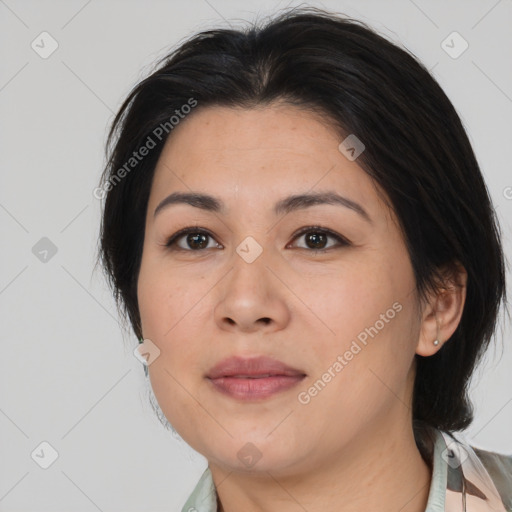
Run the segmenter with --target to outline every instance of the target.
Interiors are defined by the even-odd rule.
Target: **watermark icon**
[[[447,463],[450,467],[455,468],[459,467],[468,457],[468,453],[464,448],[454,441],[447,444],[447,448],[442,452],[442,457]]]
[[[469,46],[468,42],[464,39],[460,33],[453,31],[441,42],[441,48],[453,59],[457,59],[467,50]]]
[[[503,191],[503,194],[506,199],[511,200],[512,198],[512,186],[507,186],[509,187],[505,187]]]
[[[261,459],[262,455],[261,451],[252,443],[248,441],[237,453],[237,457],[246,467],[251,468]]]
[[[242,259],[248,263],[252,263],[260,256],[263,251],[263,249],[259,243],[252,237],[248,236],[237,246],[236,251]]]
[[[32,253],[43,263],[47,263],[57,253],[58,249],[56,245],[52,241],[46,237],[42,237],[32,248]]]
[[[48,469],[57,459],[59,455],[56,449],[47,441],[43,441],[33,450],[31,454],[31,458],[43,469]]]
[[[149,154],[152,149],[153,149],[179,124],[180,120],[184,119],[198,103],[195,98],[189,98],[187,103],[174,111],[176,115],[172,115],[169,120],[159,124],[146,139],[142,145],[135,151],[133,151],[132,156],[113,174],[109,178],[101,187],[98,187],[93,190],[93,196],[97,199],[102,200],[110,190],[111,190]]]
[[[357,335],[357,341],[353,340],[349,349],[345,351],[343,355],[338,355],[336,359],[315,383],[306,390],[300,392],[297,396],[299,403],[306,405],[310,403],[312,398],[318,395],[334,377],[342,371],[349,363],[368,343],[368,337],[374,338],[404,307],[398,302],[395,302],[385,313],[381,314],[378,320],[371,326],[366,328]]]
[[[341,142],[338,147],[339,151],[350,161],[354,161],[362,154],[365,149],[365,146],[361,140],[354,134],[351,134]]]
[[[43,30],[31,43],[31,48],[43,59],[47,59],[58,49],[59,45],[57,41],[47,32]]]
[[[143,342],[138,345],[133,352],[134,356],[146,367],[152,364],[160,355],[160,350],[152,341],[148,339],[144,339]]]

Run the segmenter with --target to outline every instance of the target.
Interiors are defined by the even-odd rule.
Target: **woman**
[[[360,23],[311,8],[288,11],[265,25],[244,31],[214,30],[197,34],[164,59],[154,73],[135,87],[115,118],[109,139],[111,152],[102,183],[105,199],[101,237],[101,260],[114,291],[140,341],[154,395],[168,422],[190,446],[207,458],[208,466],[182,511],[394,510],[406,511],[512,510],[512,457],[476,449],[454,436],[474,419],[466,388],[472,373],[490,341],[502,303],[506,303],[504,263],[498,227],[486,186],[461,121],[442,89],[415,58]]]

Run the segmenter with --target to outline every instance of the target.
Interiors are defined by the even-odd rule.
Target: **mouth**
[[[290,376],[278,375],[273,376],[245,377],[241,376],[221,377],[210,380],[216,390],[230,397],[242,400],[258,400],[265,399],[296,386],[305,378],[305,375]]]
[[[212,385],[214,390],[232,398],[247,401],[251,401],[265,399],[296,386],[306,377],[305,372],[287,365],[277,360],[266,357],[245,358],[233,357],[222,361],[211,369],[206,377]]]

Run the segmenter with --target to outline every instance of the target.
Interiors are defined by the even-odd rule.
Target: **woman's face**
[[[215,107],[199,108],[173,130],[156,168],[148,205],[142,261],[138,283],[138,298],[144,338],[151,340],[161,351],[149,368],[151,384],[162,411],[184,440],[213,464],[231,470],[271,471],[282,475],[334,463],[362,443],[369,444],[399,425],[410,429],[410,402],[414,373],[413,362],[421,326],[417,308],[415,284],[411,263],[398,226],[366,173],[337,149],[342,141],[322,118],[294,107],[285,105],[249,110]],[[216,381],[231,385],[232,395],[208,377],[213,366],[231,356],[246,358],[268,356],[297,370],[298,377],[267,377],[266,381],[236,377]],[[179,192],[210,195],[221,206],[214,212],[211,201],[167,204],[154,214],[156,208],[168,195]],[[287,201],[293,195],[337,194],[345,200],[315,203],[308,199]],[[189,226],[193,233],[179,236],[171,246],[165,247],[172,235]],[[263,394],[263,387],[284,384],[271,394]]]

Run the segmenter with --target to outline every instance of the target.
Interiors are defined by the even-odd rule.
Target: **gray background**
[[[92,195],[104,163],[103,148],[107,127],[130,88],[149,72],[155,60],[192,32],[261,17],[298,2],[214,0],[160,1],[30,1],[0,0],[0,80],[1,152],[0,223],[3,235],[0,277],[0,313],[3,356],[0,360],[0,511],[179,511],[206,465],[206,460],[161,426],[148,403],[144,371],[131,352],[137,343],[133,334],[120,328],[114,304],[100,272],[93,270],[101,204]],[[457,108],[467,128],[502,224],[506,254],[510,260],[512,232],[511,116],[512,112],[512,4],[511,0],[451,1],[398,0],[394,1],[330,1],[309,3],[360,18],[413,51],[433,73]],[[465,435],[475,446],[512,454],[511,326],[502,322],[496,345],[476,375],[472,385],[476,414],[475,422]],[[49,442],[60,455],[48,469],[42,469],[30,456],[43,440]],[[455,30],[469,43],[469,48],[455,60],[446,53],[440,44]],[[30,45],[44,30],[50,33],[60,46],[45,60]],[[43,236],[51,240],[58,252],[36,256]],[[460,41],[455,41],[453,51],[461,50]]]

